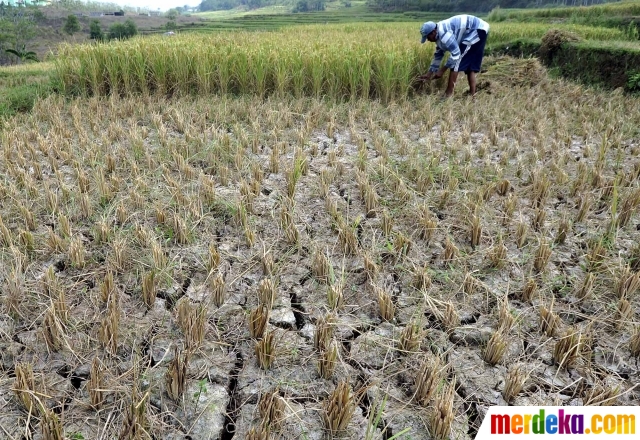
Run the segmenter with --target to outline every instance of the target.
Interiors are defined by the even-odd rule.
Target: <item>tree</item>
[[[19,7],[7,6],[0,9],[0,64],[10,62],[15,55],[22,60],[33,59],[33,54],[29,54],[25,48],[30,45],[30,41],[37,35],[37,23],[40,19],[40,14],[37,8],[29,7]],[[11,49],[11,52],[6,51]]]
[[[26,51],[26,46],[23,45],[22,49],[6,49],[6,53],[12,54],[18,57],[23,62],[28,60],[33,61],[39,61],[35,52],[31,51]]]
[[[109,31],[108,39],[126,39],[134,36],[138,34],[137,26],[130,18],[123,23],[117,23],[110,26]]]
[[[90,24],[90,39],[100,41],[104,40],[105,36],[100,24],[101,23],[97,20],[93,20]]]
[[[203,0],[199,6],[199,11],[203,12],[207,11],[224,10],[232,9],[239,5],[239,0]]]
[[[125,28],[125,32],[127,37],[132,37],[138,34],[138,31],[137,26],[133,20],[129,19],[127,19],[124,24]]]
[[[71,14],[67,18],[63,27],[63,31],[69,35],[73,35],[75,33],[80,31],[81,29],[80,23],[78,19],[75,15]]]
[[[171,9],[166,12],[166,16],[168,19],[169,20],[174,20],[178,17],[179,13],[177,9],[176,8],[172,8],[174,9]]]
[[[298,0],[298,1],[292,11],[294,13],[304,12],[323,11],[325,10],[325,4],[323,0]]]

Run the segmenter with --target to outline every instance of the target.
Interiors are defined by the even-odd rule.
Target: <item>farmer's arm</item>
[[[429,70],[428,75],[433,76],[437,71],[438,73],[443,58],[445,53],[446,52],[436,46],[436,48],[433,59],[430,66]]]
[[[438,70],[445,53],[443,50],[436,46],[436,48],[433,59],[430,66],[428,73],[420,76],[419,78],[425,80],[430,80],[433,78],[439,78],[443,75]]]
[[[450,56],[447,61],[445,65],[441,70],[443,74],[448,68],[454,70],[460,59],[461,55],[460,49],[456,39],[452,32],[447,32],[442,38],[442,44],[446,47],[446,51],[450,52]]]

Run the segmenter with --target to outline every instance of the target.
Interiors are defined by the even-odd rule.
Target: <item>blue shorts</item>
[[[458,71],[468,74],[471,72],[480,72],[481,69],[485,46],[487,38],[487,33],[483,30],[478,30],[477,32],[480,39],[477,43],[473,44],[461,59],[459,64]],[[464,54],[467,49],[467,45],[461,43],[460,48],[461,53]]]

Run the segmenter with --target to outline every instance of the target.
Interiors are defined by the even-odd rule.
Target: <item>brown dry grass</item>
[[[543,405],[571,394],[570,404],[637,401],[635,362],[640,353],[638,329],[638,209],[636,198],[640,151],[634,130],[640,123],[637,98],[602,93],[547,79],[536,86],[478,95],[474,106],[459,98],[438,105],[430,95],[384,106],[375,102],[330,103],[305,99],[263,101],[250,98],[118,99],[83,98],[68,102],[52,98],[38,105],[29,117],[7,121],[0,132],[0,285],[4,294],[0,309],[1,391],[11,396],[6,425],[23,428],[34,395],[49,409],[60,408],[72,392],[61,426],[67,434],[79,417],[86,421],[84,436],[144,436],[147,430],[157,438],[179,435],[181,423],[199,425],[164,395],[167,385],[189,413],[195,404],[188,390],[203,380],[231,401],[232,382],[238,384],[231,403],[222,401],[218,412],[236,419],[239,439],[259,422],[245,420],[261,394],[280,386],[288,408],[281,435],[294,437],[293,428],[324,431],[322,403],[335,382],[362,380],[372,384],[361,404],[388,396],[383,418],[395,433],[404,430],[403,419],[438,435],[468,433],[469,426],[459,409],[495,400],[495,375],[505,378],[504,398],[514,404]],[[171,366],[169,346],[191,351],[188,365]],[[459,379],[452,395],[438,393],[438,385],[454,375]],[[440,368],[423,367],[421,362],[435,352],[442,359]],[[355,410],[346,434],[354,436],[361,412]],[[439,416],[424,417],[422,406],[440,409]],[[338,425],[350,418],[327,407]],[[131,398],[134,383],[148,387]],[[508,370],[515,363],[526,366],[526,372]],[[563,388],[577,380],[588,385]]]

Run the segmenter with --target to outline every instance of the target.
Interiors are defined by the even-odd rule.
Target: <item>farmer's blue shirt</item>
[[[446,52],[450,52],[450,56],[444,66],[457,72],[460,60],[462,56],[459,45],[463,44],[469,47],[480,40],[478,29],[489,33],[489,24],[481,19],[471,15],[458,15],[446,20],[441,21],[437,23],[436,50],[429,70],[433,72],[437,71]]]

